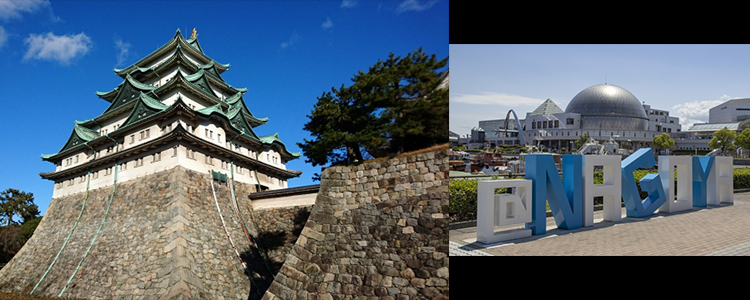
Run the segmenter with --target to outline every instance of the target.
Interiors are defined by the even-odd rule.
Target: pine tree
[[[377,157],[387,156],[423,148],[445,142],[448,131],[448,89],[440,87],[446,73],[436,71],[447,66],[448,58],[437,60],[435,54],[429,56],[420,48],[402,58],[391,53],[385,61],[380,60],[366,72],[360,71],[352,78],[353,84],[348,87],[343,86],[321,95],[304,128],[317,139],[298,144],[304,152],[308,162],[317,165],[348,163],[360,161],[368,154]]]
[[[0,193],[0,216],[6,218],[6,225],[10,225],[17,222],[13,221],[13,216],[18,215],[23,219],[22,223],[35,218],[39,215],[38,206],[33,203],[33,193],[28,193],[20,191],[16,189],[8,189]]]

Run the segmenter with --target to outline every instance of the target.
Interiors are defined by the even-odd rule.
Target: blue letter
[[[707,192],[708,188],[707,185],[710,173],[713,168],[714,158],[713,156],[705,156],[703,157],[693,156],[693,207],[707,207]]]
[[[622,170],[622,195],[626,208],[626,213],[628,217],[635,217],[637,218],[651,216],[655,210],[665,203],[666,199],[660,176],[656,174],[650,174],[641,179],[640,183],[643,190],[649,192],[649,196],[645,200],[641,200],[639,192],[634,179],[633,172],[639,168],[652,168],[655,164],[655,160],[651,148],[642,148],[637,151],[621,162]]]
[[[571,229],[582,227],[583,213],[582,209],[583,199],[583,175],[582,171],[583,163],[583,155],[564,155],[562,168],[564,176],[561,183],[552,155],[526,155],[526,179],[532,179],[532,211],[532,222],[526,225],[526,229],[531,229],[533,234],[537,235],[546,233],[546,202],[548,201],[558,228]]]

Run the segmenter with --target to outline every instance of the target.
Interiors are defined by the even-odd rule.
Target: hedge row
[[[477,205],[477,179],[451,179],[449,183],[449,196],[450,202],[449,206],[451,221],[456,221],[476,219]],[[750,188],[750,168],[734,169],[734,189],[739,189]],[[640,191],[639,182],[645,175],[658,172],[655,170],[636,170],[633,175]],[[602,184],[602,173],[595,173],[594,184]],[[648,196],[646,192],[641,191],[641,199]],[[497,177],[493,177],[495,180]]]

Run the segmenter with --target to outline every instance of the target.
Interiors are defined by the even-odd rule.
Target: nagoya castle
[[[203,173],[214,170],[227,174],[232,173],[235,181],[254,185],[260,190],[286,188],[288,179],[299,176],[302,172],[285,169],[285,162],[299,157],[299,153],[288,151],[277,134],[258,136],[253,129],[268,122],[268,118],[257,118],[249,110],[243,97],[247,88],[235,88],[224,81],[220,75],[229,68],[229,64],[219,64],[204,53],[195,32],[188,40],[184,39],[178,30],[172,39],[152,53],[127,68],[114,70],[123,80],[120,85],[108,92],[96,92],[100,98],[111,104],[100,116],[84,121],[76,121],[69,138],[57,153],[43,155],[41,159],[56,164],[55,172],[41,173],[42,178],[55,181],[53,198],[59,197],[134,179],[178,166]]]
[[[351,165],[327,167],[321,174],[320,186],[287,188],[287,181],[302,173],[286,169],[285,164],[301,154],[288,151],[278,134],[258,136],[254,130],[270,120],[253,116],[242,95],[247,89],[230,86],[220,76],[230,65],[218,63],[205,54],[194,31],[188,40],[178,31],[167,43],[129,67],[114,72],[124,80],[117,88],[96,95],[111,104],[102,114],[90,120],[76,121],[68,139],[57,153],[42,155],[42,159],[55,164],[55,171],[42,173],[41,178],[55,182],[51,203],[33,235],[0,272],[0,291],[20,294],[95,299],[448,299],[449,283],[448,232],[448,185],[449,161],[447,144]]]

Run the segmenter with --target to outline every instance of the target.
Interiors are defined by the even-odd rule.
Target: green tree
[[[306,157],[306,162],[318,165],[350,163],[364,160],[367,152],[375,158],[423,148],[444,142],[448,131],[448,88],[440,86],[447,73],[436,71],[447,66],[448,58],[437,60],[435,54],[428,56],[421,48],[403,57],[395,56],[392,52],[386,61],[380,60],[366,72],[360,71],[352,78],[353,84],[348,87],[343,85],[321,95],[303,129],[310,132],[314,139],[298,143]]]
[[[675,142],[669,135],[668,133],[663,133],[657,136],[654,136],[653,141],[653,145],[660,149],[669,148],[673,146],[674,146]]]
[[[729,130],[726,126],[722,129],[714,132],[714,136],[708,144],[709,147],[713,149],[721,149],[721,152],[724,153],[724,151],[732,151],[736,149],[734,142],[737,133],[733,130]]]
[[[736,135],[735,141],[734,143],[735,145],[740,147],[745,150],[750,150],[750,129],[744,129],[740,134]]]
[[[29,220],[36,218],[39,214],[38,206],[33,203],[33,193],[28,193],[13,189],[8,189],[0,193],[0,218],[6,218],[6,225],[17,224],[19,223],[13,220],[13,216],[20,216],[22,219],[22,224]]]

